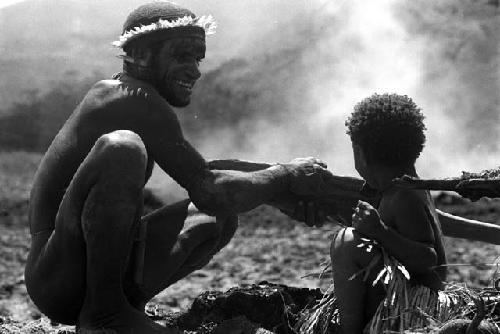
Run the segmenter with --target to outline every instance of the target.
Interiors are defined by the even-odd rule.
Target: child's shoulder
[[[426,190],[412,189],[396,187],[391,187],[388,191],[384,192],[382,197],[396,204],[412,203],[415,204],[420,202],[424,203],[428,202],[428,194]]]
[[[429,193],[425,190],[398,188],[394,187],[383,194],[382,199],[385,208],[395,215],[401,215],[405,216],[408,214],[430,210],[432,211],[433,207],[431,202]]]
[[[409,239],[427,243],[434,243],[435,239],[433,228],[433,212],[434,208],[430,200],[430,196],[427,192],[422,190],[402,189],[388,191],[384,197],[383,195],[384,207],[381,216],[385,219],[387,224],[395,229],[401,234]]]

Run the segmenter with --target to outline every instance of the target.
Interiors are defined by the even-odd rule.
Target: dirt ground
[[[184,310],[190,306],[194,297],[206,290],[226,290],[237,285],[257,283],[264,280],[293,286],[326,289],[330,283],[330,276],[317,277],[329,259],[329,243],[337,228],[331,224],[320,228],[310,228],[301,223],[294,222],[273,208],[264,206],[241,216],[239,229],[231,242],[207,266],[172,286],[154,298],[149,305],[172,311]],[[0,195],[0,333],[25,333],[28,327],[31,333],[63,333],[74,328],[50,323],[37,309],[30,300],[24,285],[23,270],[29,247],[29,232],[27,226],[27,199],[32,174],[37,162],[37,157],[23,156],[14,157],[12,161],[26,160],[22,173],[20,167],[14,168],[2,159],[0,165],[0,184],[2,188]],[[491,286],[499,261],[500,247],[477,242],[445,238],[449,264],[449,280],[475,287]],[[448,196],[441,196],[438,200],[438,206],[445,211],[493,223],[500,223],[500,201],[480,201],[476,203],[464,202]]]

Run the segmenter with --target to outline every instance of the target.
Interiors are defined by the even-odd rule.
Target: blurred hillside
[[[6,73],[0,80],[0,91],[4,96],[0,109],[0,148],[5,150],[20,149],[43,152],[57,131],[93,83],[98,80],[110,76],[111,69],[119,70],[120,63],[114,56],[118,52],[110,47],[109,41],[116,39],[118,25],[108,26],[103,22],[116,20],[115,16],[125,16],[127,11],[120,7],[123,15],[118,15],[110,1],[88,5],[77,1],[48,0],[24,2],[0,11],[0,29],[5,28],[0,36],[0,47],[7,52],[7,57],[0,59],[0,69]],[[180,113],[181,120],[186,124],[188,134],[199,134],[190,139],[202,142],[200,132],[243,126],[250,128],[245,133],[249,135],[256,129],[256,120],[265,119],[273,124],[281,121],[307,102],[297,92],[303,89],[300,78],[306,64],[302,64],[302,54],[315,39],[308,40],[310,36],[316,36],[328,25],[329,15],[323,15],[320,21],[315,22],[309,17],[302,17],[306,25],[287,30],[285,34],[272,35],[260,44],[258,48],[268,51],[260,54],[247,46],[243,57],[228,60],[206,72],[196,87],[192,105]],[[28,27],[16,37],[17,42],[13,44],[13,37],[6,31],[15,26]],[[245,135],[238,136],[237,148],[247,144]],[[211,52],[207,51],[207,59],[203,65],[204,69],[209,66]],[[33,73],[35,67],[37,76],[20,77],[20,73]],[[66,17],[75,17],[69,23],[65,23]],[[92,11],[98,9],[99,15],[91,16]],[[38,25],[48,31],[36,31]],[[134,0],[123,2],[129,4],[138,3]],[[29,50],[41,50],[36,53]]]
[[[0,9],[0,70],[2,74],[0,78],[0,106],[8,106],[13,102],[22,100],[21,91],[36,89],[45,93],[69,72],[77,79],[85,77],[94,72],[99,72],[108,77],[121,69],[121,61],[115,57],[121,52],[110,45],[121,33],[122,24],[130,11],[149,0],[26,0],[19,3]],[[194,0],[177,0],[176,2],[189,8],[199,15],[213,14],[218,22],[219,28],[216,38],[207,39],[208,49],[204,68],[209,69],[234,56],[240,50],[240,46],[262,36],[266,29],[258,33],[251,31],[269,15],[273,15],[274,7],[287,2],[283,0],[276,0],[271,4],[260,5],[264,13],[254,17],[249,14],[259,11],[259,7],[254,6],[252,0],[241,0],[236,3],[226,3],[222,6],[212,1]],[[306,5],[300,3],[288,5],[289,9],[300,8]],[[273,18],[274,24],[279,24],[282,18]],[[242,12],[249,13],[245,22]],[[238,38],[246,43],[233,43]]]
[[[115,69],[120,62],[112,56],[117,53],[112,48],[110,44],[120,32],[120,24],[105,24],[116,20],[115,16],[122,18],[126,16],[125,6],[114,8],[107,6],[89,6],[82,2],[62,0],[43,0],[22,2],[0,10],[0,48],[2,56],[0,60],[0,70],[2,74],[0,81],[0,105],[7,106],[16,101],[22,102],[24,96],[20,96],[20,92],[32,90],[37,90],[45,93],[49,91],[61,81],[66,73],[71,73],[76,79],[97,70],[109,75]]]

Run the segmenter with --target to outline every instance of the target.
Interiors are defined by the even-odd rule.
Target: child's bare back
[[[431,255],[431,262],[435,262],[429,271],[429,264],[421,257],[416,259],[415,268],[409,269],[411,278],[413,282],[427,286],[432,289],[437,290],[442,288],[442,283],[446,277],[446,271],[442,265],[446,264],[446,258],[442,238],[442,234],[433,202],[429,192],[421,190],[413,190],[396,188],[393,188],[383,193],[378,209],[381,219],[385,224],[396,232],[409,239],[429,246],[429,248],[435,252],[435,258]],[[406,253],[403,258],[414,256],[422,256],[422,254],[408,254],[408,246],[398,250],[398,245],[392,245],[393,247],[391,254],[397,258],[399,254]],[[392,248],[390,244],[384,247]]]

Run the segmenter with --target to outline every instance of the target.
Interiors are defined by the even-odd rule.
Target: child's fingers
[[[352,227],[357,230],[359,230],[361,225],[363,224],[361,224],[361,220],[358,216],[354,216],[353,214],[352,223]]]
[[[356,215],[361,218],[364,217],[369,216],[371,212],[371,210],[367,208],[356,207],[355,210],[354,209]]]
[[[359,223],[361,220],[361,218],[359,214],[355,213],[352,216],[352,222],[355,223],[353,222]]]
[[[369,203],[361,200],[359,200],[358,203],[357,207],[360,208],[365,209],[369,209],[373,208]]]

